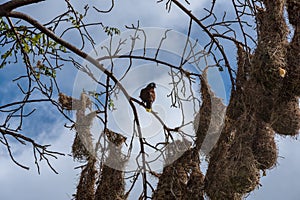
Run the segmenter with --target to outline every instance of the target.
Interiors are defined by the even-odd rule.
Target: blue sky
[[[0,199],[11,200],[19,199],[28,200],[37,200],[39,199],[50,200],[56,199],[61,200],[69,200],[75,191],[80,170],[73,170],[79,164],[74,162],[70,156],[61,157],[57,160],[52,160],[53,164],[59,175],[54,174],[44,163],[41,163],[41,175],[38,175],[34,163],[31,147],[28,145],[15,150],[16,159],[30,167],[29,171],[24,170],[15,165],[10,159],[4,149],[0,146],[0,166],[1,170],[0,175]],[[124,25],[136,24],[138,19],[142,27],[155,27],[170,28],[185,34],[187,25],[189,21],[182,12],[174,6],[170,13],[166,12],[164,4],[157,4],[156,1],[149,1],[145,2],[138,0],[133,0],[124,2],[116,2],[116,5],[110,14],[96,15],[90,15],[89,20],[93,22],[98,21],[102,21],[104,25],[108,25],[118,27],[121,31],[125,31]],[[250,194],[247,199],[253,200],[278,199],[297,200],[300,194],[299,190],[300,184],[298,180],[300,173],[298,169],[300,165],[300,158],[297,154],[300,150],[299,141],[291,138],[284,138],[276,136],[279,152],[278,164],[273,169],[267,171],[267,176],[261,178],[262,187]],[[63,128],[65,122],[49,104],[44,103],[38,106],[39,110],[34,114],[32,120],[25,121],[23,129],[26,134],[35,137],[38,142],[45,144],[52,144],[51,149],[61,151],[67,154],[71,153],[71,146],[74,135],[74,133]],[[13,100],[20,98],[20,94],[16,92],[14,83],[8,81],[17,76],[22,70],[22,66],[18,65],[0,69],[0,83],[2,87],[0,91],[0,105]],[[43,3],[20,9],[40,19],[45,22],[56,14],[64,11],[65,7],[62,1],[47,1]],[[57,78],[63,89],[66,93],[71,94],[76,79],[77,71],[72,69],[72,66],[64,66],[63,70],[59,71]],[[204,1],[194,1],[189,8],[198,16],[203,16],[202,6],[210,3],[210,0]],[[224,0],[220,0],[216,7],[219,12],[226,11],[230,14],[230,5]],[[108,38],[98,29],[91,29],[94,35],[99,35],[97,44],[99,44]],[[235,63],[235,50],[233,44],[227,43],[225,47],[232,52],[229,56],[231,63]],[[192,35],[198,38],[201,46],[201,33],[196,27]],[[103,5],[104,1],[90,1],[100,7],[109,7],[109,5]],[[75,6],[82,10],[84,4],[89,3],[89,1],[81,1]],[[71,34],[65,36],[65,39],[75,43],[74,36]],[[223,76],[227,93],[229,89],[228,77]],[[27,108],[34,108],[38,105],[32,104]],[[91,48],[87,47],[86,51],[90,52]]]

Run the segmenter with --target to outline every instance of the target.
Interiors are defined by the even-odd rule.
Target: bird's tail
[[[146,107],[145,105],[146,109],[147,112],[151,112],[152,108],[151,110],[152,104],[151,102],[146,102]]]

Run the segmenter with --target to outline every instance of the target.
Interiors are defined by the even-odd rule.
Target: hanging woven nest
[[[274,96],[281,90],[283,79],[285,75],[287,63],[286,62],[287,47],[288,45],[287,36],[289,32],[286,23],[284,15],[284,1],[280,0],[264,0],[265,9],[259,8],[256,16],[258,24],[258,45],[256,49],[252,60],[251,77],[255,79],[258,83],[262,84],[264,88],[268,91]]]
[[[230,118],[234,120],[235,120],[243,114],[245,110],[245,97],[248,93],[245,89],[245,84],[246,86],[250,78],[251,64],[250,62],[253,55],[252,55],[248,52],[246,52],[240,44],[236,44],[237,50],[237,64],[238,66],[236,78],[236,89],[232,91],[230,101],[228,106],[226,115]]]
[[[231,191],[230,185],[228,179],[229,181],[229,176],[225,166],[227,161],[226,157],[229,148],[231,144],[231,141],[234,137],[234,129],[235,125],[234,120],[230,120],[230,118],[226,118],[225,126],[223,130],[216,146],[210,154],[209,165],[206,174],[204,182],[205,188],[205,192],[211,200],[226,199],[237,199],[235,200],[242,199],[235,196]]]
[[[254,190],[257,186],[259,184],[259,180],[260,176],[256,161],[252,152],[250,148],[243,148],[242,152],[237,152],[232,158],[228,164],[228,168],[232,169],[230,172],[230,183],[232,188],[234,192],[241,194],[245,194],[250,192]],[[240,155],[237,154],[240,153]]]
[[[78,134],[77,132],[73,142],[72,149],[72,155],[75,160],[80,161],[86,161],[90,157],[90,153],[86,147],[85,143],[84,145],[83,142],[83,141]]]
[[[152,196],[152,200],[173,199],[184,199],[184,197],[187,193],[187,184],[189,180],[189,171],[190,173],[192,168],[191,166],[194,162],[194,152],[192,149],[188,149],[190,150],[185,151],[178,159],[171,163],[170,163],[164,167],[163,172],[159,178],[158,182],[157,187]],[[175,145],[179,144],[179,141],[174,141],[178,143],[176,144]],[[199,162],[198,165],[200,164]]]
[[[101,173],[99,173],[98,184],[95,194],[95,200],[120,200],[127,199],[125,196],[125,187],[124,172],[110,167],[105,165],[102,168]]]
[[[276,163],[278,155],[277,149],[274,137],[275,136],[275,132],[274,131],[268,124],[263,122],[264,121],[258,121],[257,127],[257,131],[256,131],[254,136],[252,150],[255,158],[257,162],[259,169],[263,170],[268,169],[274,166]]]
[[[200,110],[195,117],[194,122],[194,128],[196,132],[196,148],[200,150],[202,144],[204,139],[206,136],[211,122],[212,102],[212,95],[210,87],[206,80],[205,76],[201,78],[201,90],[202,104]]]
[[[76,193],[75,198],[77,200],[89,200],[94,199],[95,189],[96,176],[97,172],[96,167],[95,169],[96,159],[94,158],[90,158],[87,163],[82,170],[80,177],[79,183],[78,184]]]
[[[206,192],[211,199],[241,199],[241,197],[255,189],[259,183],[260,174],[257,166],[257,162],[252,151],[252,145],[254,132],[256,128],[256,123],[253,118],[245,114],[232,124],[231,129],[225,130],[227,131],[227,135],[231,135],[223,145],[221,149],[217,152],[218,149],[214,150],[214,154],[211,158],[205,181],[206,187]]]
[[[278,99],[274,107],[274,108],[271,119],[271,125],[275,132],[281,135],[287,135],[294,136],[298,134],[299,133],[300,125],[300,112],[298,98],[294,97],[290,98],[292,99],[288,99],[282,98]]]
[[[233,189],[230,183],[230,171],[227,166],[228,166],[228,160],[223,157],[223,158],[218,159],[217,163],[210,163],[209,171],[207,173],[205,177],[205,191],[209,198],[209,199],[213,200],[226,199],[230,199],[241,200],[241,194],[234,193]]]
[[[228,168],[230,180],[230,184],[232,189],[235,193],[244,194],[248,193],[255,189],[259,183],[260,173],[259,175],[259,170],[257,167],[257,162],[252,151],[252,145],[256,128],[257,121],[253,116],[245,115],[240,118],[241,122],[237,124],[236,135],[234,140],[228,152],[227,158],[228,162],[226,168]],[[249,122],[246,125],[245,122]]]
[[[226,158],[218,161],[220,162],[216,167],[215,174],[214,176],[210,176],[205,180],[207,185],[205,190],[210,199],[216,199],[214,200],[225,199],[241,199],[242,196],[252,191],[256,188],[259,183],[260,176],[256,161],[250,147],[246,148],[243,147],[242,149],[231,149]],[[232,147],[235,148],[236,144]]]

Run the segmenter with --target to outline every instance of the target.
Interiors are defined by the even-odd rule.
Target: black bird
[[[154,88],[156,88],[156,84],[153,82],[149,84],[145,88],[141,90],[140,95],[140,99],[141,97],[142,101],[145,105],[146,110],[147,112],[151,112],[152,105],[155,100],[156,96],[155,93]]]

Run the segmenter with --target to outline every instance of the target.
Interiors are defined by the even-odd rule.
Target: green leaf
[[[119,35],[121,33],[120,30],[114,27],[110,27],[106,26],[102,28],[104,29],[104,31],[108,36]]]
[[[34,35],[34,37],[32,39],[32,45],[35,46],[38,42],[39,44],[39,41],[42,36],[42,34],[38,34]]]
[[[108,102],[108,106],[109,110],[116,110],[114,103],[112,99],[109,99]]]
[[[12,52],[9,50],[7,51],[3,54],[1,55],[1,59],[6,59],[10,56],[12,56]]]
[[[4,66],[5,68],[5,65],[8,63],[6,62],[5,61],[1,63],[0,68],[1,70]]]
[[[56,71],[54,70],[52,70],[52,77],[55,78],[56,78]]]
[[[37,73],[36,76],[37,79],[40,79],[40,73]]]

